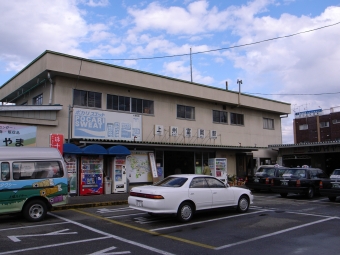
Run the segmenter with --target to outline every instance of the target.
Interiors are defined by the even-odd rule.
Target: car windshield
[[[180,187],[189,179],[182,177],[168,177],[153,185],[155,186],[172,187]]]
[[[333,171],[332,175],[340,175],[340,169],[336,169],[338,170],[334,170],[334,173]]]
[[[263,175],[270,176],[274,176],[275,172],[275,168],[260,168],[256,173],[256,175],[262,176]]]
[[[284,176],[291,176],[302,177],[306,177],[306,171],[302,169],[289,169],[285,171],[283,175]]]

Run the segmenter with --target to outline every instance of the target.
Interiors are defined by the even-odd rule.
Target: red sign
[[[58,148],[57,149],[61,152],[59,153],[63,154],[63,148],[64,138],[63,134],[50,134],[50,147]]]

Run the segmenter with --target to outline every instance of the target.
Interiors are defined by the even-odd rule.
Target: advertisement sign
[[[322,114],[322,109],[315,109],[317,110],[312,110],[301,112],[299,112],[295,113],[295,118],[302,118],[316,116]]]
[[[149,152],[147,151],[131,151],[131,155],[127,156],[126,159],[126,163],[127,179],[128,177],[130,183],[148,182],[152,182],[153,180],[152,173],[149,160]]]
[[[121,140],[142,141],[142,134],[141,115],[137,114],[131,114],[125,113],[104,111],[78,108],[74,108],[73,111],[72,138],[85,138],[108,139]]]
[[[1,124],[0,122],[0,146],[18,147],[23,146],[36,146],[36,139],[37,127],[33,126],[25,126],[17,125]]]
[[[50,134],[50,147],[57,148],[60,152],[62,156],[63,153],[63,146],[64,138],[63,134]]]

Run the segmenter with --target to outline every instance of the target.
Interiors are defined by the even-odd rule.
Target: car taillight
[[[296,187],[300,187],[301,183],[300,180],[297,180],[296,183]]]
[[[156,199],[164,199],[164,197],[160,195],[147,194],[134,192],[130,192],[130,196],[143,197],[143,198]]]
[[[269,178],[266,178],[265,183],[268,184],[269,184]]]
[[[319,186],[320,190],[321,189],[323,188],[323,183],[324,182],[320,181]]]

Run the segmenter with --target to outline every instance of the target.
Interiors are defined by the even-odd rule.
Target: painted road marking
[[[116,249],[116,247],[112,246],[112,247],[101,250],[94,253],[88,254],[91,255],[113,255],[124,254],[128,254],[132,253],[130,251],[114,252],[106,253],[106,252]]]
[[[12,236],[8,236],[8,238],[12,240],[14,242],[19,242],[22,241],[18,238],[29,237],[44,236],[48,236],[63,235],[76,234],[79,232],[66,232],[66,233],[64,232],[69,230],[70,229],[66,229],[62,230],[56,231],[53,232],[40,234],[24,235]]]
[[[127,208],[123,208],[113,209],[103,208],[99,208],[101,209],[97,209],[97,213],[102,213],[100,214],[108,213],[117,212],[126,211],[133,210],[135,209]]]
[[[65,222],[57,222],[59,223],[45,224],[36,225],[28,226],[23,226],[12,228],[10,228],[0,229],[0,231],[14,230],[18,229],[33,228],[48,226],[52,225],[67,224],[69,223]]]
[[[116,218],[125,217],[139,215],[143,215],[146,213],[137,213],[135,214],[127,214],[123,215],[109,216],[105,218]]]
[[[254,241],[268,237],[269,237],[287,232],[297,229],[320,223],[331,220],[335,219],[335,217],[329,217],[329,218],[316,221],[298,226],[286,229],[268,234],[245,240],[238,242],[233,243],[225,245],[215,248],[215,250],[219,250],[242,244],[248,243]]]

